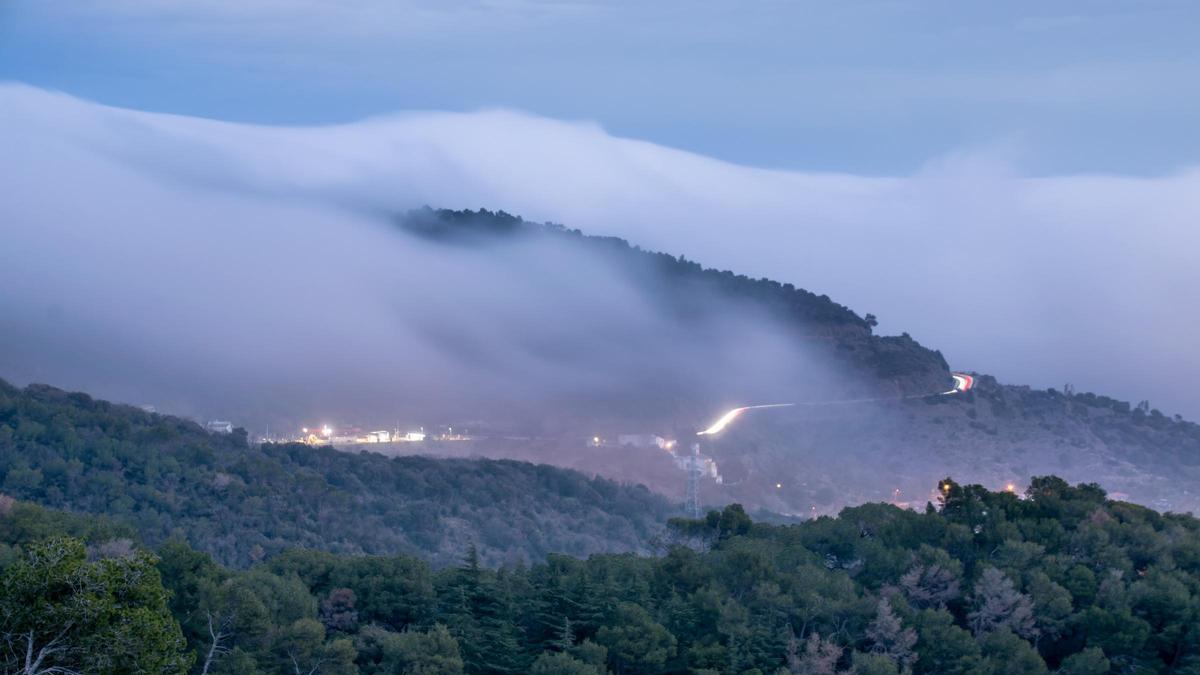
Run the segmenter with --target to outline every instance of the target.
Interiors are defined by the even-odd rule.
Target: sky
[[[864,1],[655,2],[568,0],[415,1],[411,0],[6,0],[0,4],[0,77],[123,107],[267,124],[315,124],[343,122],[400,110],[455,111],[506,108],[557,119],[594,121],[611,133],[753,166],[879,175],[908,174],[935,158],[967,148],[1005,146],[1023,171],[1034,175],[1085,172],[1161,175],[1192,164],[1200,150],[1193,123],[1200,113],[1200,51],[1194,46],[1200,6],[1187,0],[992,3]]]
[[[1192,42],[1194,3],[390,3],[154,1],[0,3],[0,120],[9,270],[25,270],[25,279],[58,279],[28,303],[10,293],[7,307],[58,321],[76,291],[70,232],[35,214],[58,213],[61,227],[95,228],[125,223],[160,261],[193,256],[205,203],[230,226],[229,247],[265,257],[278,247],[278,231],[238,228],[294,209],[319,242],[354,213],[429,205],[500,208],[828,294],[860,313],[873,312],[885,334],[904,331],[942,351],[953,367],[998,375],[1005,382],[1063,384],[1199,417],[1200,329],[1190,310],[1199,283],[1193,253],[1200,243],[1200,52]],[[158,277],[137,276],[125,265],[109,285],[87,290],[109,296],[139,292],[176,272],[164,262]],[[203,258],[177,273],[203,308]],[[240,277],[267,300],[288,287],[269,275]],[[25,336],[32,342],[55,332],[45,321]],[[246,363],[213,347],[227,367]],[[165,350],[172,326],[156,326]],[[370,276],[342,288],[372,288]]]

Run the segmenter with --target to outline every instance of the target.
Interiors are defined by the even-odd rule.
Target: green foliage
[[[852,658],[853,672],[857,675],[898,675],[901,671],[895,661],[881,654],[867,653],[855,653]]]
[[[615,673],[640,672],[658,672],[676,653],[676,638],[664,627],[653,619],[645,609],[634,603],[624,602],[618,605],[609,624],[601,627],[596,636],[597,642],[608,649],[610,663]]]
[[[1065,659],[1058,671],[1061,675],[1105,675],[1110,672],[1111,664],[1099,647],[1089,647]]]
[[[368,625],[358,632],[356,639],[359,665],[363,673],[402,673],[412,675],[456,675],[464,672],[464,665],[457,642],[444,625],[437,624],[424,631],[410,629],[397,633],[376,625]]]
[[[605,675],[608,671],[600,666],[588,663],[566,653],[560,652],[545,652],[534,661],[529,671],[530,675]]]
[[[782,527],[752,522],[735,506],[698,520],[675,520],[672,527],[697,548],[675,546],[656,558],[607,553],[583,560],[555,554],[530,566],[486,567],[471,546],[457,566],[434,570],[427,561],[407,556],[345,556],[296,549],[271,557],[248,570],[229,570],[177,539],[161,545],[157,564],[171,599],[152,575],[142,575],[151,591],[137,591],[137,608],[156,607],[157,623],[121,623],[152,635],[136,644],[165,654],[166,665],[216,673],[574,673],[874,673],[1186,673],[1200,667],[1200,579],[1195,557],[1200,522],[1105,499],[1098,489],[1041,477],[1024,499],[946,480],[944,509],[918,513],[878,504],[846,509],[840,515]],[[35,627],[35,637],[60,622],[27,618],[35,595],[59,597],[35,582],[30,560],[45,578],[119,579],[102,571],[152,564],[144,552],[87,562],[87,549],[78,542],[49,558],[41,547],[63,546],[52,538],[50,544],[22,543],[18,558],[5,568],[4,620]],[[111,647],[103,638],[111,623],[81,621],[72,629],[99,672],[123,659],[150,658]],[[0,532],[24,537],[48,522],[78,529],[73,519],[11,504],[0,520]],[[99,612],[131,610],[117,592],[104,593]],[[121,548],[96,539],[91,554]],[[59,599],[48,607],[77,607]]]
[[[980,641],[985,671],[999,675],[1036,675],[1048,673],[1046,664],[1032,644],[1021,638],[1006,627],[989,633]]]
[[[49,673],[58,672],[116,673],[185,673],[191,662],[179,626],[167,608],[167,597],[152,557],[140,552],[128,557],[88,561],[84,543],[71,538],[55,537],[31,546],[23,558],[6,568],[0,576],[0,670],[7,672]]]

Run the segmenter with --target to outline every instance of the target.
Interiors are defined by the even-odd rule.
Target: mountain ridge
[[[762,308],[800,328],[790,335],[800,346],[816,341],[833,347],[825,352],[860,375],[876,380],[857,390],[919,396],[914,399],[781,411],[733,426],[723,437],[707,439],[708,447],[732,481],[703,485],[713,503],[741,502],[759,508],[796,515],[831,514],[844,506],[878,499],[919,506],[932,496],[924,491],[939,475],[961,475],[999,489],[1027,484],[1034,475],[1060,475],[1079,482],[1099,480],[1118,493],[1161,510],[1199,511],[1200,493],[1189,486],[1200,479],[1200,426],[1177,415],[1168,417],[1145,402],[1133,405],[1104,395],[1002,384],[994,377],[978,373],[976,390],[962,395],[919,397],[949,389],[949,366],[940,352],[922,345],[908,335],[875,336],[873,316],[858,314],[828,297],[769,279],[754,279],[659,252],[646,251],[620,238],[589,235],[555,223],[534,223],[504,212],[436,209],[425,207],[395,218],[400,228],[446,245],[484,247],[526,237],[556,237],[628,259],[628,272],[649,288],[662,289],[661,305],[672,312],[687,306],[687,294],[703,288]],[[658,491],[681,498],[683,479],[652,484]],[[600,474],[614,470],[585,457],[571,466]]]

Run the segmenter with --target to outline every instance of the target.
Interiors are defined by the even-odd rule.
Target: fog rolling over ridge
[[[171,409],[197,404],[201,392],[254,412],[299,406],[298,395],[323,412],[335,401],[352,408],[390,396],[397,401],[517,401],[562,393],[545,383],[586,392],[630,378],[610,365],[617,360],[637,376],[676,386],[644,363],[669,368],[692,387],[698,379],[734,392],[739,377],[771,391],[773,381],[820,382],[806,358],[801,379],[779,375],[772,354],[794,346],[758,318],[719,321],[708,334],[672,335],[672,325],[602,260],[545,252],[535,242],[498,251],[447,251],[399,236],[386,219],[415,205],[494,208],[562,223],[753,276],[767,276],[832,296],[855,310],[879,315],[883,333],[910,332],[956,365],[1039,386],[1075,385],[1196,417],[1197,325],[1186,308],[1200,280],[1190,258],[1195,247],[1200,175],[1191,169],[1160,178],[1101,176],[1024,177],[1013,167],[1008,146],[959,153],[932,162],[916,176],[889,178],[758,170],[609,135],[594,125],[553,121],[505,111],[407,114],[321,128],[258,127],[114,109],[11,84],[0,89],[5,216],[4,281],[14,292],[4,294],[4,372],[17,381],[44,380]],[[592,347],[587,367],[545,347],[549,342]],[[643,351],[621,348],[630,335],[662,336]],[[563,316],[564,298],[593,309],[584,316]],[[133,374],[156,389],[145,393],[123,383]],[[469,366],[474,382],[452,377]],[[67,337],[86,326],[87,339]]]
[[[305,153],[306,131],[255,130],[109,110],[26,89],[7,88],[2,144],[10,150],[2,166],[5,245],[0,252],[0,376],[19,382],[46,382],[132,403],[151,403],[163,410],[253,424],[287,424],[319,419],[372,423],[467,419],[554,424],[554,417],[670,419],[676,399],[724,401],[814,396],[842,378],[808,355],[789,330],[765,314],[698,291],[687,321],[661,307],[653,290],[611,257],[553,237],[522,238],[468,246],[432,242],[399,228],[395,214],[422,199],[397,175],[375,187],[386,200],[329,187],[325,155]],[[226,143],[263,150],[247,157],[226,152]]]
[[[454,450],[552,463],[637,482],[679,498],[682,476],[666,452],[582,448],[581,435],[645,432],[683,435],[736,405],[880,396],[891,401],[763,412],[702,444],[719,465],[723,483],[706,478],[704,499],[806,515],[835,512],[845,504],[886,499],[920,504],[928,487],[946,474],[1000,488],[1050,474],[1101,485],[1162,509],[1196,509],[1200,427],[1170,418],[1169,393],[1189,401],[1192,318],[1185,310],[1195,274],[1178,220],[1194,210],[1190,176],[1095,186],[1095,178],[1018,179],[975,165],[908,179],[869,179],[757,171],[607,136],[597,129],[503,113],[404,116],[327,128],[264,128],[112,109],[24,87],[0,88],[4,237],[0,270],[0,377],[17,383],[42,382],[172,412],[278,431],[315,423],[374,425],[483,422],[543,441],[489,439]],[[942,356],[905,337],[874,337],[865,318],[822,297],[770,282],[756,283],[553,228],[508,226],[448,237],[401,216],[422,204],[500,208],[561,222],[744,273],[762,273],[833,297],[860,312],[877,311],[928,344],[963,339]],[[1017,358],[1055,367],[1035,375],[1075,383],[1079,396],[1007,386],[986,377],[968,394],[898,400],[894,396],[944,392],[950,385],[948,367],[986,372],[993,361]],[[1097,392],[1135,401],[1139,383],[1154,383],[1152,408],[1087,395],[1091,375],[1131,383]]]

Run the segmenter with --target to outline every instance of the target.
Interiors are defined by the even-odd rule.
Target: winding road
[[[707,428],[696,433],[699,436],[714,435],[720,433],[743,413],[749,410],[801,406],[819,406],[921,398],[931,395],[929,394],[899,396],[807,402],[777,403],[745,406],[732,409],[726,412]],[[952,389],[940,393],[940,395],[952,395],[961,393],[971,390],[974,384],[974,377],[968,374],[955,372],[951,374],[954,384]]]

